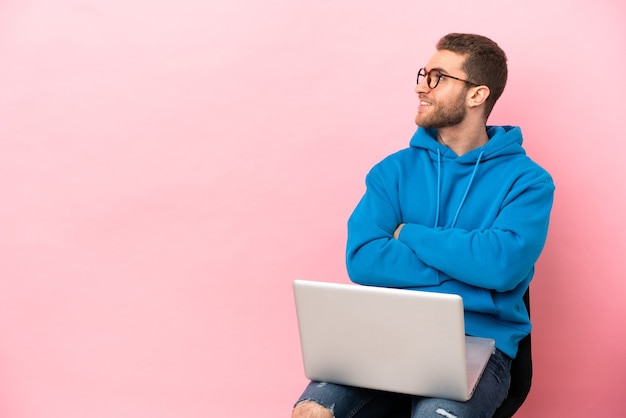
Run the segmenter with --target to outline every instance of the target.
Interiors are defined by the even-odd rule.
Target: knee
[[[304,401],[297,404],[292,414],[292,418],[333,418],[332,412],[328,409],[312,401]]]
[[[456,402],[432,398],[427,398],[413,404],[413,416],[420,417],[454,418],[459,418],[466,415],[464,413]],[[466,416],[472,416],[471,414]]]

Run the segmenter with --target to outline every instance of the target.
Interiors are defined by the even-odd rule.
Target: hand
[[[396,239],[398,239],[399,235],[401,230],[405,224],[403,223],[401,223],[395,230],[393,234],[393,238]]]

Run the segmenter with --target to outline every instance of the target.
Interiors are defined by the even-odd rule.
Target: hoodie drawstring
[[[440,210],[441,187],[441,153],[439,148],[437,148],[437,193],[436,212],[436,216],[435,223],[434,227],[437,228],[438,226]]]
[[[482,157],[484,153],[484,150],[481,150],[476,163],[465,192],[456,212],[455,216],[452,223],[451,227],[454,228],[456,224],[459,215],[462,207],[465,201],[471,187],[479,165],[481,161]],[[439,212],[439,209],[436,211]],[[439,196],[438,199],[439,201]]]

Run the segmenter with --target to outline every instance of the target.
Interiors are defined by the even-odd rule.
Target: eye
[[[441,79],[443,75],[441,72],[436,70],[432,70],[430,73],[431,77],[434,79]]]

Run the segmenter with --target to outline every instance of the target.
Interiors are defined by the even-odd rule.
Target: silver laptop
[[[427,292],[355,285],[296,280],[293,284],[305,376],[313,380],[415,395],[465,401],[470,398],[495,347],[494,340],[466,336],[464,330],[463,302],[461,296]]]

